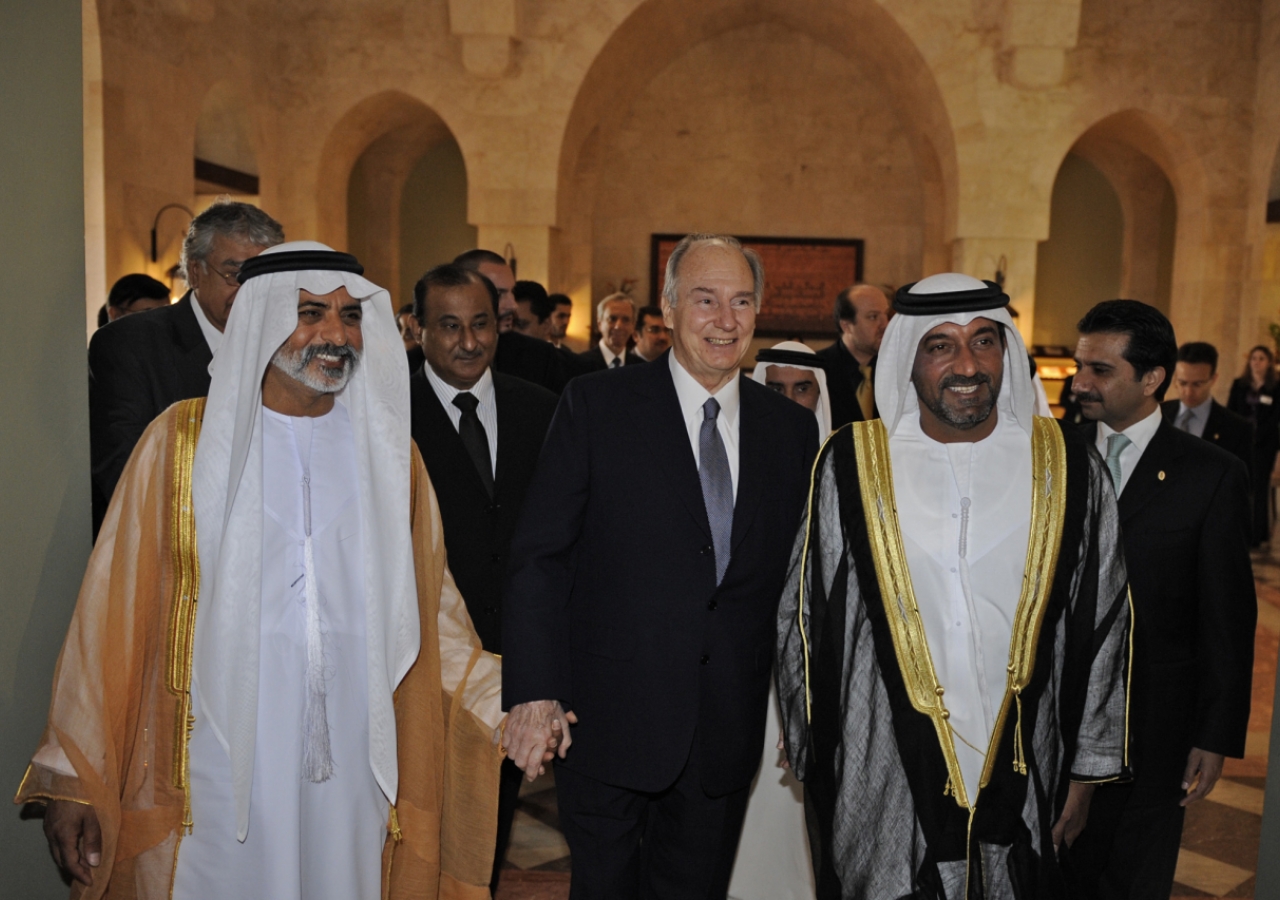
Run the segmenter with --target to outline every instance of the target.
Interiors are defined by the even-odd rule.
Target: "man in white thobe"
[[[1034,413],[1034,394],[1023,346],[998,285],[948,273],[902,288],[881,346],[875,388],[880,418],[843,427],[829,438],[815,468],[808,513],[779,610],[778,686],[788,756],[804,786],[818,897],[1027,898],[1056,895],[1067,888],[1058,860],[1083,828],[1094,783],[1126,775],[1127,598],[1115,503],[1102,462],[1085,442]]]

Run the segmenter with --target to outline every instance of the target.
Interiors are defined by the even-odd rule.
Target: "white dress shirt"
[[[1161,409],[1158,404],[1151,414],[1122,432],[1132,442],[1120,453],[1121,480],[1116,492],[1117,496],[1121,494],[1143,453],[1159,427],[1162,417]],[[1107,438],[1117,432],[1099,420],[1097,429],[1096,446],[1105,461],[1107,454]]]
[[[196,318],[211,353],[216,354],[222,341],[222,333],[209,321],[204,312],[193,291],[190,295],[190,301]]]
[[[604,357],[606,368],[613,368],[613,362],[615,359],[619,360],[618,368],[626,364],[626,349],[625,347],[622,354],[615,354],[609,347],[603,338],[597,343]]]
[[[738,376],[733,377],[714,394],[709,393],[679,362],[674,351],[669,356],[669,364],[681,410],[689,436],[695,463],[700,465],[700,434],[704,416],[703,404],[713,395],[721,407],[717,418],[717,427],[725,448],[731,477],[735,500],[739,481],[740,389]]]
[[[1189,408],[1184,402],[1180,400],[1177,414],[1174,420],[1175,427],[1182,421],[1183,416],[1189,411],[1191,415],[1185,430],[1198,437],[1203,437],[1207,422],[1212,409],[1212,396],[1198,406]]]
[[[469,391],[479,402],[477,408],[477,416],[485,431],[489,447],[490,459],[496,479],[496,469],[498,445],[498,428],[495,391],[491,369],[487,367],[481,377]],[[450,419],[456,432],[459,428],[462,411],[453,402],[454,397],[463,392],[446,383],[436,374],[429,363],[423,367],[428,380]]]
[[[1012,625],[1021,593],[1030,531],[1032,487],[1031,440],[1025,430],[1001,417],[991,435],[976,443],[940,443],[925,435],[915,415],[904,417],[890,440],[894,489],[908,569],[937,678],[942,687],[964,783],[971,802],[976,795],[988,745],[1007,687],[1007,671]]]

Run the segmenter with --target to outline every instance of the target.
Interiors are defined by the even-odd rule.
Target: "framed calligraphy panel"
[[[756,335],[764,337],[819,336],[828,337],[834,332],[833,307],[837,294],[863,277],[864,243],[863,239],[805,238],[742,236],[738,240],[761,256],[765,273],[764,297],[756,325]],[[661,295],[667,259],[684,234],[652,234],[651,241],[650,293],[652,303],[657,304]]]

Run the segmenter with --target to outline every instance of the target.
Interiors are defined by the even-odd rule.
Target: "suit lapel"
[[[754,520],[767,476],[768,419],[771,412],[743,382],[740,386],[739,433],[739,476],[735,502],[731,542],[731,549],[735,552]]]
[[[423,375],[425,394],[423,404],[428,432],[431,437],[428,447],[420,447],[420,451],[429,464],[431,460],[437,460],[444,463],[444,470],[466,472],[462,477],[473,482],[473,487],[482,495],[488,498],[488,493],[478,471],[458,432],[428,379]],[[499,442],[499,466],[502,458],[501,440]],[[495,496],[498,482],[495,478]],[[501,431],[501,419],[499,419],[499,430]],[[500,411],[503,405],[497,404]]]
[[[1220,437],[1223,427],[1223,408],[1216,401],[1211,401],[1211,408],[1202,436],[1205,439],[1216,445],[1221,445]]]
[[[636,429],[651,447],[650,457],[666,472],[666,480],[681,499],[692,517],[710,540],[711,533],[696,464],[669,366],[663,356],[644,372],[637,389],[642,399],[632,409]]]
[[[199,393],[207,393],[210,378],[208,368],[212,360],[212,353],[201,329],[192,306],[196,302],[191,292],[189,291],[174,307],[174,313],[169,323],[174,337],[174,344],[181,349],[182,356],[186,363],[178,377],[189,377],[196,380],[187,390],[199,389]]]
[[[495,372],[494,383],[494,392],[498,433],[497,448],[497,458],[495,468],[495,496],[499,496],[504,483],[514,462],[513,457],[515,450],[513,440],[503,441],[502,437],[504,433],[510,438],[520,432],[514,420],[517,412],[514,403],[510,400],[504,387],[500,386]]]
[[[1119,499],[1119,508],[1122,526],[1159,493],[1174,482],[1169,475],[1182,453],[1177,446],[1172,434],[1173,428],[1166,419],[1162,419],[1157,431],[1140,458],[1138,464],[1130,476]]]

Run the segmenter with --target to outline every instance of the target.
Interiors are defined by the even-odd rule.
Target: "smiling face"
[[[334,395],[346,386],[359,363],[362,349],[362,305],[344,287],[325,295],[317,295],[299,289],[297,328],[275,353],[263,377],[262,400],[267,408],[292,416],[319,416],[332,409]]]
[[[940,442],[976,442],[991,434],[997,423],[996,403],[1002,384],[1004,347],[999,324],[980,316],[964,326],[953,323],[943,323],[929,330],[918,346],[911,378],[919,399],[921,427],[928,436]]]
[[[497,346],[498,330],[489,289],[479,282],[455,286],[432,286],[426,294],[420,338],[426,360],[435,374],[456,390],[471,390],[491,363]]]
[[[735,376],[749,346],[755,327],[754,282],[751,269],[743,255],[734,249],[715,242],[694,245],[681,260],[676,279],[677,302],[673,307],[664,302],[664,319],[671,331],[675,356],[684,368],[712,394]]]
[[[628,301],[618,300],[605,303],[603,319],[598,323],[606,344],[615,355],[622,355],[635,329],[633,305]]]

